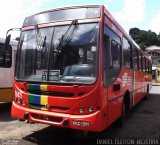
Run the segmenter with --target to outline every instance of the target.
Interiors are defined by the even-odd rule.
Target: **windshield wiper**
[[[38,32],[38,25],[35,25],[36,39],[36,49],[38,52],[39,50],[41,54],[41,68],[43,68],[43,62],[42,61],[43,61],[42,57],[44,57],[46,52],[46,44],[45,46],[46,42],[47,36],[42,37],[40,32]]]
[[[44,38],[42,37],[40,31],[38,34],[38,25],[35,25],[36,36],[36,40],[37,44],[36,44],[38,49],[39,47],[41,49],[45,47],[46,37],[45,35]]]
[[[62,36],[60,40],[59,44],[57,48],[57,52],[60,53],[63,48],[69,44],[73,36],[73,34],[77,27],[78,23],[78,21],[77,20],[73,20],[66,31]]]

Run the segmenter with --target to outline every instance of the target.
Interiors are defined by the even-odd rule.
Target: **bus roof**
[[[69,6],[63,7],[59,7],[52,9],[51,9],[37,13],[34,14],[27,17],[26,18],[37,15],[49,12],[55,11],[68,9],[81,8],[100,8],[104,5],[79,5],[77,6]]]
[[[147,57],[147,56],[143,51],[138,45],[131,37],[130,35],[126,33],[126,32],[121,26],[114,18],[110,13],[105,7],[104,5],[80,5],[78,6],[73,6],[61,7],[57,8],[44,11],[40,12],[30,16],[26,17],[25,20],[28,19],[32,18],[37,15],[39,15],[45,13],[56,11],[61,10],[69,9],[84,8],[100,8],[100,9],[104,8],[104,12],[106,15],[116,26],[123,34],[140,52],[141,50],[141,53]],[[26,26],[25,23],[25,21],[23,25],[24,27]]]
[[[100,16],[100,11],[102,6],[100,5],[84,5],[82,6],[75,6],[65,7],[57,8],[45,11],[43,11],[39,13],[26,17],[23,24],[23,27],[30,26],[38,25],[44,23],[49,23],[61,21],[67,21],[76,19],[81,20],[79,19],[84,19],[99,18]]]
[[[55,11],[68,9],[71,8],[69,9],[80,8],[100,8],[104,7],[105,8],[105,12],[108,18],[115,24],[117,25],[115,26],[119,27],[117,28],[121,30],[121,32],[123,32],[128,39],[138,48],[140,49],[140,48],[136,43],[125,31],[120,25],[113,17],[105,7],[104,5],[81,5],[77,6],[73,6],[61,7],[57,8],[44,11],[40,12],[30,16],[26,17],[27,18],[35,16],[41,14],[50,12]]]

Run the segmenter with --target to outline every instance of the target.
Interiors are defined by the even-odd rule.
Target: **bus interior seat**
[[[63,76],[92,76],[90,75],[94,74],[95,70],[94,72],[94,66],[91,64],[79,64],[77,65],[72,65],[66,66],[65,70],[64,71]]]

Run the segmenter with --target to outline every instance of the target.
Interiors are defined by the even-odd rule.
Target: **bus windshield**
[[[63,83],[75,83],[90,84],[95,82],[97,74],[98,46],[97,47],[98,41],[98,35],[99,23],[88,23],[86,24],[76,24],[70,25],[41,28],[36,27],[32,30],[22,31],[20,41],[18,48],[16,71],[16,79],[22,81],[44,82]]]

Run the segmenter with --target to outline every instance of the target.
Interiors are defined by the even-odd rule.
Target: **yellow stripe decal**
[[[46,104],[47,106],[48,104],[48,96],[42,95],[41,95],[40,99],[41,97],[40,104],[45,106],[45,107],[41,107],[41,110],[48,110],[48,108],[46,108]]]
[[[48,103],[48,96],[42,95],[41,96],[40,104],[43,105],[49,104]]]
[[[47,91],[48,89],[48,85],[40,85],[41,92],[42,91]]]

